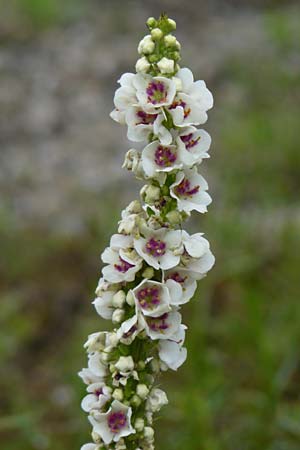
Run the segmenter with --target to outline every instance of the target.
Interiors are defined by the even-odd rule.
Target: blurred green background
[[[122,72],[134,70],[137,43],[146,32],[144,23],[148,16],[158,16],[163,9],[178,22],[177,38],[182,42],[182,65],[190,66],[197,78],[204,78],[215,95],[215,107],[205,128],[213,135],[212,158],[201,168],[209,183],[214,202],[206,216],[194,217],[190,225],[190,231],[205,231],[217,259],[215,269],[201,282],[195,299],[184,308],[184,321],[190,327],[187,335],[188,361],[177,373],[169,373],[161,379],[170,401],[157,424],[157,450],[300,450],[300,314],[299,293],[300,244],[299,177],[300,162],[299,139],[300,97],[300,1],[161,1],[0,0],[0,244],[0,279],[1,301],[0,326],[0,443],[1,450],[74,450],[89,439],[90,428],[79,404],[85,390],[76,372],[87,363],[82,345],[88,334],[109,326],[98,318],[90,303],[101,269],[100,254],[114,231],[121,210],[129,200],[136,198],[140,185],[119,167],[130,144],[126,139],[126,130],[109,119],[116,82]]]

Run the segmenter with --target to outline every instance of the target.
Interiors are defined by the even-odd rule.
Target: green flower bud
[[[154,28],[157,24],[157,22],[154,17],[149,17],[146,23],[149,28]]]
[[[167,47],[171,47],[175,46],[177,41],[175,36],[171,35],[166,35],[164,38],[164,42],[166,46]]]
[[[176,28],[176,22],[172,19],[168,18],[167,23],[168,21],[168,24],[171,29],[171,30],[175,30]]]
[[[177,224],[181,223],[182,219],[180,212],[176,210],[174,210],[167,213],[166,217],[169,222],[173,225],[177,225]]]
[[[154,275],[154,269],[152,267],[148,267],[143,271],[142,275],[144,278],[151,279]]]
[[[153,28],[151,32],[151,36],[154,41],[159,40],[163,37],[163,33],[161,29],[157,28]]]
[[[132,406],[136,407],[140,406],[140,405],[142,401],[140,397],[138,395],[134,394],[133,397],[132,397],[130,402]]]

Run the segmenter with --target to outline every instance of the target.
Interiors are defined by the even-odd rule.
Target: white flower
[[[148,139],[149,134],[153,131],[153,125],[156,120],[158,116],[158,112],[150,113],[145,112],[140,106],[132,106],[127,109],[125,116],[125,120],[128,126],[128,130],[127,135],[128,139],[135,142],[140,142]]]
[[[153,132],[156,137],[157,135],[157,137],[162,145],[170,145],[172,142],[172,135],[168,129],[164,126],[164,122],[166,119],[164,112],[163,112],[157,115],[157,117],[153,124]]]
[[[97,375],[88,368],[83,368],[78,374],[85,384],[89,385],[95,383],[102,382],[103,378],[103,376],[99,376]]]
[[[157,64],[158,67],[161,73],[166,74],[168,74],[174,72],[174,61],[165,57],[163,57]]]
[[[176,91],[176,86],[172,80],[164,77],[152,77],[147,75],[141,74],[137,74],[134,80],[134,85],[136,89],[136,95],[139,102],[144,111],[148,112],[153,113],[159,108],[163,106],[167,106],[172,104]]]
[[[100,447],[102,446],[92,443],[87,443],[87,444],[82,445],[80,450],[100,450]]]
[[[144,328],[144,323],[142,323],[140,319],[141,317],[141,313],[136,306],[135,314],[130,318],[123,322],[117,332],[118,339],[123,343],[127,345],[131,344],[139,332],[143,330]],[[131,292],[129,293],[134,297],[133,296]],[[134,298],[133,298],[133,302],[134,302]]]
[[[207,119],[207,115],[206,111],[213,106],[213,100],[212,95],[206,86],[205,82],[201,80],[194,82],[193,75],[189,69],[185,68],[178,70],[176,78],[181,80],[182,86],[182,91],[177,92],[173,102],[169,107],[169,111],[172,116],[174,124],[178,127],[192,125],[197,125],[205,123]]]
[[[109,290],[110,291],[103,292],[101,296],[97,297],[92,303],[93,303],[98,314],[103,318],[109,321],[112,317],[113,312],[112,301],[113,296],[115,293],[115,291]]]
[[[166,369],[169,368],[173,370],[177,370],[185,361],[187,356],[187,350],[176,342],[168,340],[161,340],[159,343],[159,356],[162,362],[166,365]]]
[[[115,365],[115,366],[119,371],[122,375],[122,373],[126,373],[132,371],[134,368],[134,362],[132,356],[121,356]]]
[[[141,259],[132,248],[132,237],[119,234],[116,234],[111,237],[110,247],[105,249],[101,256],[103,262],[109,264],[102,269],[103,276],[109,281],[113,283],[117,283],[123,281],[133,281],[136,273],[140,270],[142,263]]]
[[[144,73],[148,73],[147,72],[151,66],[151,65],[145,56],[143,57],[138,59],[135,66],[136,70],[136,72]]]
[[[167,284],[171,282],[171,281],[175,282],[181,286],[182,292],[180,299],[178,304],[184,304],[188,302],[193,296],[195,292],[197,287],[197,283],[193,278],[189,276],[187,272],[177,267],[164,272],[164,278]],[[173,304],[176,305],[176,304],[173,298]]]
[[[88,339],[84,345],[84,348],[86,348],[88,352],[99,351],[103,350],[106,346],[108,341],[108,332],[104,331],[105,332],[100,332],[92,333],[92,334],[88,336]]]
[[[182,167],[182,165],[179,159],[178,154],[177,146],[175,145],[164,146],[158,141],[153,141],[144,148],[142,152],[141,161],[143,169],[146,175],[150,177],[156,177],[157,173],[162,172],[169,172],[175,169]]]
[[[211,143],[211,139],[209,134],[205,130],[201,129],[197,129],[194,127],[188,127],[183,129],[177,138],[176,141],[178,148],[180,159],[184,164],[186,166],[191,167],[195,164],[200,164],[203,158],[209,158],[209,154],[207,152],[209,149]]]
[[[112,441],[117,442],[120,438],[136,433],[131,424],[132,409],[118,401],[119,400],[114,400],[111,405],[109,409],[106,413],[102,413],[94,412],[94,414],[89,416],[89,419],[93,427],[94,431],[100,435],[105,444],[110,444]]]
[[[154,230],[148,229],[144,230],[144,238],[134,239],[134,247],[136,251],[148,264],[156,269],[160,269],[166,270],[174,267],[180,262],[180,255],[174,252],[176,250],[181,247],[181,231],[177,230],[169,231],[165,228],[160,228],[162,229]]]
[[[100,354],[99,352],[94,352],[88,355],[88,367],[91,372],[95,375],[99,377],[104,377],[107,373],[107,368],[105,364],[101,361]]]
[[[175,304],[179,304],[182,294],[182,289],[180,285],[172,280],[164,284],[156,281],[144,280],[132,291],[134,295],[137,304],[145,316],[157,317],[162,315],[162,314],[171,310],[171,305]]]
[[[181,314],[174,309],[170,312],[167,312],[157,317],[143,316],[140,320],[144,321],[146,333],[152,340],[163,339],[173,339],[176,334],[180,332],[181,324]]]
[[[126,123],[125,122],[125,113],[127,108],[138,103],[136,96],[136,89],[134,86],[134,80],[137,75],[132,73],[124,73],[118,82],[120,83],[121,87],[117,89],[114,96],[114,100],[115,108],[110,115],[112,119],[122,124]]]
[[[93,409],[101,409],[102,407],[111,397],[110,393],[111,389],[107,387],[104,383],[94,383],[88,386],[87,391],[90,393],[84,397],[81,404],[81,408],[86,412],[90,412]]]
[[[196,168],[191,169],[187,169],[183,172],[179,172],[177,173],[175,182],[170,186],[170,192],[171,196],[177,200],[177,204],[179,211],[183,211],[188,212],[195,210],[199,212],[203,213],[207,211],[207,206],[212,202],[211,198],[207,192],[208,186],[206,180],[198,173]]]
[[[203,239],[202,233],[197,233],[189,236],[187,232],[183,231],[182,238],[185,251],[181,257],[180,266],[177,268],[181,271],[187,271],[190,276],[196,280],[203,278],[209,270],[213,267],[215,260],[214,256],[210,250],[209,242],[204,238]]]
[[[138,53],[141,54],[149,54],[153,52],[155,47],[155,44],[152,39],[151,35],[146,35],[140,42],[138,46]]]
[[[146,409],[152,412],[158,412],[161,408],[163,406],[168,404],[168,400],[165,392],[159,388],[155,388],[151,390],[150,395],[147,400],[146,407]]]

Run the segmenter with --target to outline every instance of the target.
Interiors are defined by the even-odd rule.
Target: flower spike
[[[158,20],[151,17],[147,21],[149,32],[138,45],[139,58],[136,64],[136,73],[126,73],[121,76],[114,98],[115,109],[110,113],[113,120],[127,127],[127,137],[133,142],[144,142],[143,150],[130,149],[126,154],[123,166],[145,183],[140,192],[140,199],[132,201],[122,212],[117,231],[111,238],[110,244],[101,255],[104,266],[96,291],[96,298],[93,303],[98,314],[113,323],[113,330],[96,332],[90,335],[84,346],[88,354],[88,366],[78,373],[87,387],[87,394],[81,402],[92,426],[92,442],[83,445],[80,450],[154,450],[153,415],[169,402],[165,392],[155,386],[160,371],[179,369],[186,359],[187,351],[184,345],[186,326],[182,323],[181,306],[190,301],[195,292],[198,280],[202,279],[214,265],[214,258],[208,241],[199,233],[191,235],[183,229],[183,224],[194,211],[205,213],[211,201],[206,180],[198,173],[198,167],[204,159],[209,158],[210,136],[205,130],[196,127],[207,121],[207,112],[213,105],[213,97],[203,80],[195,81],[191,69],[179,67],[181,45],[172,33],[176,28],[176,22],[163,13]]]

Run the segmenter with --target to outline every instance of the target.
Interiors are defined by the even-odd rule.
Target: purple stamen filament
[[[152,331],[161,332],[162,332],[168,329],[169,328],[169,324],[167,322],[168,317],[168,313],[164,313],[164,314],[156,318],[151,318],[153,317],[147,318],[147,322],[149,327]]]
[[[175,100],[169,108],[170,109],[174,109],[179,106],[183,108],[184,112],[184,118],[187,118],[191,111],[191,109],[187,107],[187,104],[181,99],[177,99],[179,100]]]
[[[193,133],[191,133],[189,134],[184,136],[180,136],[181,139],[184,143],[187,150],[189,150],[195,146],[196,145],[197,145],[200,139],[200,136],[195,139],[193,139]]]
[[[171,279],[177,282],[178,283],[183,284],[185,281],[187,277],[183,277],[177,272],[176,272],[172,274],[166,279]]]
[[[137,296],[140,306],[145,309],[152,309],[160,303],[160,299],[159,295],[161,290],[157,287],[145,287],[147,288],[140,289],[137,294]]]
[[[146,247],[145,248],[147,253],[155,257],[158,257],[164,255],[166,251],[166,245],[163,241],[159,240],[154,240],[156,239],[152,238],[146,243]]]
[[[153,81],[149,83],[147,88],[146,91],[148,98],[148,102],[154,104],[159,104],[165,102],[167,97],[167,94],[165,86],[162,81]]]
[[[189,180],[185,178],[184,178],[178,186],[176,186],[174,190],[177,196],[182,197],[180,196],[186,197],[190,197],[198,193],[200,188],[200,186],[198,185],[192,188]]]
[[[170,166],[176,161],[177,157],[175,153],[173,153],[169,147],[165,147],[161,145],[160,144],[157,148],[155,152],[155,162],[158,166],[162,167],[166,167]]]
[[[157,114],[149,114],[143,111],[144,110],[139,110],[136,114],[136,115],[139,120],[140,121],[135,124],[137,125],[142,124],[146,125],[153,124],[156,118],[157,118]]]
[[[130,268],[134,267],[134,265],[129,263],[121,258],[120,256],[119,258],[120,264],[114,264],[115,269],[123,273],[127,272]]]
[[[118,433],[126,424],[127,420],[125,415],[122,411],[118,411],[116,412],[112,412],[108,417],[108,425],[110,429],[113,433]]]

